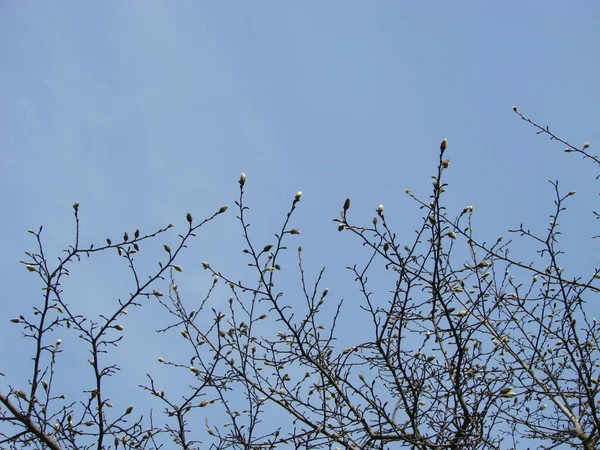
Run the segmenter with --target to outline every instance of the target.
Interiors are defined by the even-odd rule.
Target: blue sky
[[[491,240],[522,223],[543,231],[552,208],[552,191],[547,179],[559,179],[565,191],[576,190],[564,225],[565,243],[572,249],[564,265],[581,271],[597,263],[597,242],[588,240],[595,230],[590,205],[597,205],[596,170],[536,133],[510,110],[512,106],[577,144],[598,142],[600,7],[596,2],[575,1],[515,2],[270,2],[110,1],[4,2],[0,8],[0,50],[4,58],[0,79],[0,149],[0,188],[4,192],[0,268],[6,279],[2,320],[21,314],[37,299],[37,287],[18,261],[35,245],[26,229],[45,225],[44,240],[54,259],[71,241],[73,226],[71,203],[80,201],[84,239],[98,241],[138,227],[146,232],[172,222],[183,227],[187,210],[199,219],[236,200],[239,174],[245,171],[254,232],[258,242],[266,242],[277,229],[296,190],[305,192],[295,224],[303,231],[299,239],[315,272],[324,264],[329,268],[328,286],[336,297],[352,295],[351,278],[343,268],[356,260],[350,237],[338,234],[332,221],[347,196],[353,197],[352,215],[368,224],[378,203],[386,204],[386,214],[409,239],[421,214],[403,193],[406,187],[424,199],[429,193],[441,138],[449,139],[448,204],[458,212],[466,205],[474,205],[481,239]],[[208,260],[215,266],[243,271],[240,234],[232,210],[200,234],[180,263],[187,269],[180,284],[193,296],[207,286],[199,261]],[[85,313],[99,312],[129,287],[113,257],[83,263],[73,274],[68,293]],[[0,327],[0,338],[16,345],[0,349],[1,388],[18,381],[30,344],[16,340],[16,327]],[[135,355],[143,374],[155,348],[169,350],[164,341],[156,340],[155,347]],[[137,329],[153,323],[151,314],[138,310],[128,325]]]

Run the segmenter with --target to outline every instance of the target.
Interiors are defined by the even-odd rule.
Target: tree
[[[216,448],[481,449],[514,448],[520,445],[596,449],[600,438],[598,324],[584,308],[599,293],[600,268],[570,277],[561,265],[559,222],[573,191],[563,193],[553,181],[555,208],[545,235],[537,235],[523,226],[510,231],[516,238],[532,241],[539,251],[530,263],[514,258],[509,250],[520,242],[500,238],[489,244],[473,233],[474,209],[469,205],[454,215],[445,206],[448,140],[441,141],[431,197],[425,201],[406,191],[424,214],[412,242],[405,246],[406,236],[398,237],[380,204],[368,225],[356,225],[351,216],[351,199],[346,199],[336,223],[339,231],[356,237],[367,259],[348,268],[354,277],[366,327],[349,347],[341,346],[337,338],[345,305],[328,295],[322,268],[313,282],[304,266],[301,246],[296,249],[297,272],[288,264],[289,248],[299,231],[290,225],[303,193],[297,192],[272,243],[256,244],[249,233],[249,209],[245,202],[246,175],[241,174],[237,216],[247,246],[242,250],[255,276],[243,281],[206,261],[201,264],[213,280],[198,306],[181,294],[175,279],[181,270],[175,259],[200,228],[227,210],[226,205],[198,224],[187,214],[187,231],[174,249],[165,244],[166,260],[145,280],[138,272],[135,256],[145,242],[169,231],[171,225],[147,235],[126,233],[118,242],[85,246],[79,241],[79,204],[73,204],[77,237],[55,267],[51,266],[43,245],[41,231],[28,230],[36,238],[37,248],[22,264],[43,282],[43,298],[33,313],[11,319],[35,345],[31,375],[0,394],[3,448],[101,449],[106,448],[158,448],[170,439],[181,449]],[[107,353],[119,344],[125,331],[118,320],[128,307],[139,305],[144,298],[157,298],[166,311],[163,333],[178,333],[189,353],[189,362],[160,358],[189,389],[179,399],[150,374],[141,389],[153,397],[162,414],[136,415],[133,406],[114,413],[106,381],[117,374],[118,366],[106,363]],[[80,258],[112,250],[126,260],[137,288],[114,310],[94,318],[80,315],[63,299],[62,282]],[[63,327],[82,339],[89,351],[92,378],[77,400],[67,400],[54,386],[62,341],[52,339],[52,332]],[[575,147],[522,115],[515,106],[515,113],[538,130],[595,165],[600,165],[600,160],[588,152],[589,143]],[[295,272],[301,283],[300,293],[291,297],[282,276]],[[215,297],[216,286],[225,286],[231,294],[225,308]],[[162,281],[169,282],[164,294],[157,287]]]

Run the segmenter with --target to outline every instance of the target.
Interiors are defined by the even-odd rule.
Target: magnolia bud
[[[79,207],[79,202],[75,201],[73,205],[72,205],[75,211],[77,211]]]
[[[440,149],[442,152],[445,151],[448,145],[448,141],[445,137],[441,142],[440,147]]]
[[[221,214],[227,211],[228,207],[228,205],[224,205],[218,210],[218,214]]]
[[[239,182],[239,183],[242,188],[245,184],[246,180],[246,174],[244,173],[242,173],[240,177]]]
[[[376,208],[376,212],[381,215],[382,214],[384,210],[384,206],[381,204]]]
[[[295,201],[299,201],[303,193],[302,191],[298,191],[295,195]]]
[[[188,212],[186,216],[186,220],[191,224],[193,220],[193,218],[191,214],[191,213]]]

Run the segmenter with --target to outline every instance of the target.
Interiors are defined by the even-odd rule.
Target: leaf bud
[[[132,404],[131,406],[129,406],[126,410],[125,415],[127,415],[131,413],[133,411],[134,407]]]
[[[193,222],[193,218],[191,214],[191,213],[188,212],[186,215],[186,218],[187,222],[191,224]]]
[[[169,245],[165,244],[163,246],[166,252],[171,253],[171,249]]]

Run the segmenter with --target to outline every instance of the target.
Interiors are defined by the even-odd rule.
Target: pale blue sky
[[[569,204],[572,215],[564,222],[567,242],[574,250],[564,264],[581,270],[597,262],[597,242],[589,244],[594,224],[589,210],[597,203],[595,169],[538,135],[512,112],[512,105],[574,143],[599,142],[597,106],[600,102],[600,3],[589,1],[419,2],[385,1],[279,2],[107,1],[5,1],[0,7],[0,53],[4,56],[0,80],[1,161],[0,166],[3,212],[0,269],[6,277],[2,321],[19,314],[37,299],[37,285],[18,262],[34,244],[26,229],[45,225],[45,241],[52,255],[69,244],[73,227],[71,203],[80,201],[84,238],[98,241],[138,227],[147,232],[171,222],[184,226],[187,210],[199,219],[236,199],[239,173],[246,172],[255,233],[262,243],[276,230],[297,189],[305,191],[296,223],[302,229],[300,240],[315,271],[324,263],[331,269],[327,283],[338,298],[354,292],[344,267],[355,261],[351,238],[338,234],[332,222],[347,195],[353,198],[352,216],[368,224],[377,204],[385,203],[387,216],[397,224],[398,233],[410,233],[421,214],[402,192],[408,188],[424,199],[429,193],[441,138],[449,138],[448,202],[458,212],[466,205],[474,204],[481,238],[490,240],[522,222],[542,231],[552,210],[552,190],[546,180],[559,178],[564,189],[579,191]],[[232,210],[198,237],[180,263],[187,269],[180,284],[194,294],[205,287],[199,262],[206,259],[219,268],[242,267],[240,233]],[[93,312],[127,292],[127,283],[115,277],[115,258],[83,264],[70,280],[73,296],[84,312]],[[0,388],[20,381],[12,357],[26,364],[28,346],[2,347],[0,371],[11,376],[0,381]],[[0,339],[15,341],[16,328],[0,327]],[[130,316],[130,327],[141,326]]]

